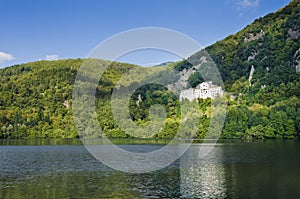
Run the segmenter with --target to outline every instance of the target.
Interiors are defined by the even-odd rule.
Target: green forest
[[[236,34],[232,35],[205,48],[214,61],[222,76],[225,86],[226,96],[228,104],[224,128],[221,134],[221,138],[228,139],[295,139],[300,133],[300,1],[292,1],[288,6],[255,21]],[[79,68],[86,59],[69,59],[53,61],[40,61],[17,65],[0,69],[0,138],[74,138],[78,137],[72,113],[72,99],[73,85]],[[146,126],[150,123],[149,110],[152,104],[160,104],[164,106],[167,113],[164,126],[159,131],[151,133],[151,138],[171,138],[175,136],[180,124],[180,103],[178,97],[164,87],[154,84],[148,84],[136,90],[129,100],[130,118],[139,126]],[[119,79],[131,70],[140,68],[140,66],[125,63],[111,62],[100,80],[96,92],[97,119],[105,135],[109,137],[124,138],[131,137],[119,128],[112,115],[111,104],[111,95]],[[199,99],[198,103],[201,113],[201,121],[193,138],[201,139],[206,135],[211,117],[210,109],[211,99]],[[169,63],[162,67],[174,69],[179,72],[192,67],[189,61],[198,59],[204,54],[200,51],[192,55],[189,59],[174,63]],[[187,80],[193,88],[203,81],[201,74],[196,72]],[[99,63],[106,64],[110,62],[102,60],[95,60]],[[253,76],[249,79],[251,68],[254,68]],[[142,74],[136,74],[137,79],[141,78]],[[134,85],[127,84],[128,89]],[[140,99],[138,104],[136,99]]]

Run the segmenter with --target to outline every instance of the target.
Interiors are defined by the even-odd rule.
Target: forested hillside
[[[231,97],[229,104],[225,127],[223,133],[223,138],[269,138],[280,137],[291,138],[300,133],[300,28],[300,0],[294,0],[287,6],[274,13],[269,14],[262,18],[258,19],[236,34],[230,36],[206,48],[207,51],[213,59],[217,66],[223,78],[227,91]],[[192,86],[197,86],[201,77],[200,73],[191,75],[189,81]],[[191,67],[185,60],[175,67],[179,70]],[[196,53],[191,59],[201,58],[202,53]]]
[[[227,38],[207,48],[207,50],[217,64],[226,84],[226,90],[234,94],[236,99],[230,103],[226,126],[225,127],[223,137],[236,137],[255,137],[259,138],[268,137],[294,137],[295,133],[300,134],[300,26],[300,0],[293,0],[289,5],[275,13],[270,14],[262,18],[256,20],[250,25],[238,33]],[[252,79],[250,73],[252,67],[254,70]]]
[[[0,137],[14,137],[18,138],[25,137],[36,137],[40,138],[53,137],[77,137],[72,115],[72,88],[79,68],[84,60],[78,59],[71,59],[69,60],[47,61],[40,61],[14,66],[0,70],[0,121],[1,130]],[[116,80],[124,73],[135,66],[128,64],[113,63],[103,76],[99,83],[101,85],[97,94],[100,96],[108,96],[113,88]],[[99,60],[99,62],[105,63],[105,61]]]
[[[224,80],[229,105],[225,125],[221,138],[293,138],[300,134],[300,1],[294,0],[288,6],[255,21],[239,32],[213,44],[206,49],[216,64]],[[47,61],[40,61],[17,65],[0,70],[0,138],[21,138],[28,137],[37,138],[58,137],[77,137],[72,115],[72,88],[77,72],[84,59],[69,59],[69,60]],[[165,105],[167,112],[166,124],[161,131],[153,135],[153,137],[170,138],[176,133],[179,123],[179,115],[180,109],[178,98],[158,85],[147,85],[137,90],[134,94],[130,103],[130,116],[138,124],[142,126],[147,124],[150,120],[148,111],[151,104],[159,103]],[[97,93],[98,120],[106,135],[110,137],[129,137],[118,128],[111,114],[110,101],[110,95],[116,83],[122,75],[134,68],[140,67],[134,65],[114,62],[104,74],[99,82]],[[203,113],[196,137],[203,138],[208,128],[210,116],[209,106],[211,100],[199,100],[199,109]],[[190,68],[191,64],[187,60],[169,65],[179,71]],[[203,81],[201,74],[195,73],[188,78],[190,85],[195,86]],[[193,59],[200,59],[203,54],[199,52],[192,56]],[[140,96],[141,100],[137,105],[136,99]],[[100,62],[106,63],[106,61],[98,60]]]

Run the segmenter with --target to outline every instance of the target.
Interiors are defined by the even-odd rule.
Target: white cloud
[[[237,3],[240,7],[244,8],[253,7],[258,7],[260,2],[260,0],[238,0]]]
[[[58,57],[60,56],[56,55],[46,55],[46,58],[45,59],[50,61],[57,60],[58,60]]]
[[[4,52],[0,52],[0,64],[5,63],[3,62],[14,60],[15,58],[10,54]]]

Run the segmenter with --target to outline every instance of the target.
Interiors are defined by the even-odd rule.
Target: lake
[[[14,199],[23,198],[105,198],[257,198],[300,198],[300,143],[296,141],[219,141],[208,155],[204,159],[197,158],[196,154],[202,144],[193,144],[184,156],[164,169],[149,173],[137,174],[123,172],[114,170],[98,162],[85,148],[78,139],[68,139],[66,140],[0,140],[0,198],[10,198]],[[134,151],[141,151],[141,149],[156,150],[160,148],[163,143],[147,142],[139,143],[129,141],[130,144],[119,143],[120,147]]]

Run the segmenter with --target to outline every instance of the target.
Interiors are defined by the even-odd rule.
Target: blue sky
[[[0,0],[0,22],[1,26],[0,43],[0,67],[10,66],[9,65],[44,59],[85,58],[89,52],[101,42],[111,36],[120,32],[135,28],[148,27],[160,27],[172,29],[178,31],[187,35],[195,40],[203,46],[209,45],[231,34],[235,33],[256,19],[267,14],[275,11],[289,3],[289,0],[167,0],[25,0]],[[176,59],[175,57],[166,53],[149,52],[138,53],[134,56],[129,56],[122,59],[122,60],[144,65]]]

